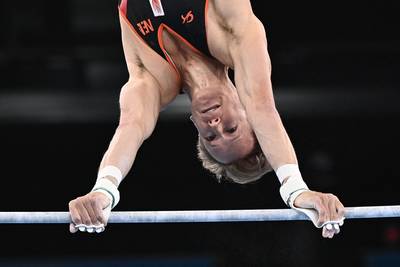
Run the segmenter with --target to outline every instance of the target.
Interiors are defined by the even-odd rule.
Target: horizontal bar
[[[111,213],[109,223],[188,223],[211,222],[245,222],[268,221],[281,221],[310,220],[302,213],[292,209],[267,209],[261,210],[257,210],[208,210],[186,211],[116,211]],[[70,216],[68,212],[0,212],[0,224],[53,224],[70,223]],[[400,217],[400,206],[375,206],[373,207],[352,207],[346,208],[345,213],[346,219],[389,218],[390,217]]]

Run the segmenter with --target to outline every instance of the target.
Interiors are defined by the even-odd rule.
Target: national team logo
[[[149,0],[150,4],[152,8],[153,13],[155,17],[162,16],[166,15],[164,13],[163,7],[161,1],[162,0]]]

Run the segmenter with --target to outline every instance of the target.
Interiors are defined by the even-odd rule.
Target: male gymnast
[[[70,226],[71,234],[79,231],[92,233],[104,231],[111,209],[115,207],[119,200],[118,186],[131,169],[139,147],[153,132],[160,112],[181,93],[186,93],[191,101],[191,118],[198,131],[198,155],[204,167],[214,174],[217,179],[243,184],[256,181],[269,171],[274,170],[281,184],[280,193],[284,202],[290,207],[305,213],[318,228],[322,228],[322,237],[330,238],[339,233],[344,219],[344,207],[336,196],[310,190],[302,178],[295,151],[282,123],[274,101],[271,79],[271,64],[268,52],[266,34],[263,24],[253,13],[250,0],[137,0],[133,1],[123,0],[118,5],[123,47],[129,78],[120,93],[120,118],[118,126],[100,165],[96,183],[90,193],[72,200],[69,205],[72,222]],[[234,85],[228,75],[228,68],[234,70]]]

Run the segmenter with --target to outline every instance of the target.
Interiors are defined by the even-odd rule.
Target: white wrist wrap
[[[300,169],[299,171],[299,166],[296,164],[287,164],[282,166],[277,169],[276,174],[281,184],[283,183],[284,179],[292,176],[297,175],[301,176]]]
[[[107,166],[106,166],[99,171],[97,178],[97,180],[99,180],[108,176],[110,176],[116,179],[118,183],[118,185],[120,184],[123,178],[122,171],[121,173],[120,169],[114,166],[109,165]]]
[[[294,164],[288,164],[280,167],[276,172],[278,178],[281,183],[287,178],[286,182],[281,186],[280,191],[281,196],[286,205],[292,208],[294,207],[294,201],[297,197],[299,195],[304,192],[309,190],[308,186],[305,183],[302,178],[298,165]]]
[[[111,209],[113,209],[118,203],[120,199],[120,194],[117,187],[114,183],[107,179],[98,179],[96,183],[92,190],[92,192],[102,192],[110,198],[111,205]]]

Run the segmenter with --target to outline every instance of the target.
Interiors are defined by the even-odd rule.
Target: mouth
[[[208,112],[213,111],[219,108],[220,106],[221,105],[218,104],[214,105],[208,108],[201,110],[201,114],[202,112],[203,114]]]

